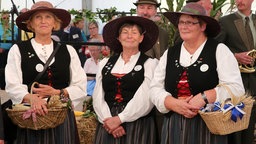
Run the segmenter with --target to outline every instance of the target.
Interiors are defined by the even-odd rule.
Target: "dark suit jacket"
[[[221,42],[222,42],[228,46],[233,53],[237,53],[249,51],[249,45],[247,36],[245,31],[244,24],[242,17],[236,12],[237,13],[230,14],[226,16],[221,17],[219,20],[219,22],[221,26],[221,30],[220,34],[215,39]],[[249,91],[252,95],[256,96],[256,72],[250,74],[244,73],[242,73],[242,77],[244,85],[247,91]],[[254,13],[252,16],[254,24],[255,27],[256,25],[256,16]]]
[[[78,42],[82,42],[83,40],[81,34],[81,30],[79,28],[72,26],[71,25],[69,32],[70,33],[68,33],[64,31],[63,32],[61,37],[60,38],[61,41],[67,41]]]
[[[220,18],[219,21],[219,22],[221,26],[221,33],[215,38],[221,42],[224,42],[230,49],[233,53],[249,51],[248,47],[249,47],[248,39],[244,28],[244,23],[242,18],[238,13],[234,13]],[[253,13],[252,18],[253,18],[254,26],[256,26],[256,15],[254,14]]]
[[[155,58],[160,59],[160,58],[168,47],[169,35],[165,30],[159,27],[159,36],[156,43],[153,47],[152,49],[148,50],[145,54],[153,58]]]
[[[81,34],[81,30],[79,28],[72,26],[71,26],[68,32],[63,30],[63,29],[56,32],[53,32],[53,36],[54,35],[58,36],[61,42],[66,42],[74,47],[77,51],[78,52],[81,47],[81,44],[78,42],[82,42],[83,40]],[[76,43],[77,41],[78,43]]]

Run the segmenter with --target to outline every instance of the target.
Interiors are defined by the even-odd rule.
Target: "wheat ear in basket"
[[[219,85],[224,87],[230,95],[231,97],[231,103],[235,106],[240,103],[242,102],[244,104],[244,108],[241,110],[245,112],[245,113],[242,118],[243,119],[237,118],[237,121],[235,122],[231,120],[231,113],[232,109],[226,112],[221,111],[209,112],[205,112],[199,111],[199,113],[202,118],[206,124],[210,132],[217,135],[226,135],[235,132],[243,130],[248,128],[252,108],[254,100],[251,96],[244,95],[240,97],[236,97],[231,91],[228,86],[224,85]]]
[[[53,128],[63,123],[67,115],[67,111],[68,109],[66,105],[67,104],[62,103],[60,100],[58,95],[53,95],[55,96],[52,96],[47,104],[48,112],[46,115],[39,115],[32,112],[30,117],[24,119],[24,116],[23,118],[24,113],[33,110],[28,106],[24,106],[23,104],[13,105],[11,109],[9,108],[6,109],[7,111],[8,116],[10,117],[14,124],[15,124],[22,128],[26,128],[34,130],[46,129]],[[39,84],[36,82],[34,82],[31,87],[31,95],[32,93],[32,88],[36,85],[34,84]]]

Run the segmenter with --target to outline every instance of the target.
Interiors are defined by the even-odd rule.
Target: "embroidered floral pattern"
[[[178,92],[178,97],[183,96],[190,96],[191,94],[191,92],[189,88],[190,87],[188,82],[187,71],[186,69],[182,74],[180,78],[180,80],[177,86]]]
[[[106,76],[110,71],[114,65],[110,62],[108,62],[105,67],[107,70],[105,73]]]
[[[121,79],[123,78],[120,78],[124,75],[116,75],[117,79],[117,84],[116,82],[117,90],[115,97],[115,100],[119,103],[120,103],[124,100],[123,99],[121,92]]]
[[[48,83],[48,85],[51,86],[53,86],[52,80],[53,78],[52,71],[50,67],[47,69]]]
[[[204,58],[198,58],[198,60],[192,65],[195,67],[202,63],[203,59]],[[176,59],[175,61],[175,65],[177,68],[182,67],[179,62],[180,61]]]

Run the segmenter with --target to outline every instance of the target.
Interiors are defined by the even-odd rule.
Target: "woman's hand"
[[[4,144],[4,140],[0,140],[0,144]]]
[[[202,97],[201,93],[200,93],[196,95],[189,101],[189,105],[190,104],[194,106],[196,106],[200,108],[204,107],[206,103],[205,102]]]
[[[205,106],[206,103],[205,102],[203,98],[202,99],[202,95],[203,94],[199,93],[193,97],[189,102],[189,104],[196,106],[201,108]],[[216,100],[216,93],[215,89],[209,89],[211,90],[204,91],[206,98],[209,104],[210,103],[214,103]]]
[[[45,100],[38,96],[40,95],[37,94],[28,94],[24,97],[23,102],[30,103],[32,109],[37,113],[41,115],[44,115],[48,113],[47,104],[46,100]]]
[[[38,88],[34,88],[32,89],[33,93],[38,94],[39,94],[39,97],[42,98],[47,98],[51,96],[52,95],[56,95],[60,94],[60,90],[55,89],[52,87],[48,85],[40,84],[38,84]]]
[[[110,134],[117,128],[121,125],[121,121],[119,117],[117,116],[113,116],[115,117],[110,117],[105,119],[103,122],[104,122],[103,126],[106,130],[106,132],[107,130],[109,134],[110,132]]]
[[[197,111],[201,108],[200,107],[192,105],[188,103],[193,97],[194,96],[191,96],[185,99],[177,99],[171,96],[167,96],[164,103],[166,108],[182,115],[187,118],[192,118],[197,115]]]
[[[112,133],[113,137],[115,138],[119,138],[126,134],[126,133],[123,127],[121,126],[119,126],[119,127],[115,129]]]

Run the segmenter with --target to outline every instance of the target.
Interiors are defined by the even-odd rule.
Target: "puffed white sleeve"
[[[221,43],[217,46],[216,56],[217,62],[217,69],[219,80],[219,84],[223,84],[229,87],[229,88],[235,96],[240,96],[244,95],[245,92],[238,63],[236,59],[233,54],[225,44]],[[230,95],[225,88],[226,87],[220,86],[215,88],[217,96],[216,101],[225,101],[225,99],[230,97]]]
[[[73,47],[69,45],[67,45],[68,50],[70,54],[71,59],[70,66],[70,76],[71,80],[70,81],[70,85],[66,88],[65,88],[68,92],[69,96],[72,101],[73,105],[75,106],[80,103],[80,102],[82,99],[83,101],[87,94],[86,88],[87,84],[87,78],[85,73],[81,65],[81,63],[77,53]]]
[[[109,117],[112,117],[109,106],[108,105],[104,98],[105,93],[104,92],[102,84],[102,76],[101,72],[106,63],[107,63],[108,59],[109,58],[104,58],[101,62],[100,60],[99,69],[99,70],[96,75],[96,82],[93,95],[92,97],[93,99],[93,105],[94,111],[95,111],[98,118],[99,122],[103,123],[103,120]]]
[[[170,111],[165,107],[164,103],[165,99],[167,96],[171,96],[171,94],[165,90],[164,85],[165,77],[166,73],[167,55],[168,51],[167,49],[160,59],[158,64],[154,72],[154,76],[151,82],[150,87],[150,98],[152,102],[161,113],[167,113]]]
[[[154,70],[157,64],[158,64],[158,60],[157,59],[153,59],[149,58],[144,64],[144,69],[145,67],[144,74],[144,80],[140,87],[138,89],[133,97],[128,103],[123,111],[120,113],[118,115],[122,123],[127,122],[131,122],[137,120],[137,119],[146,115],[151,111],[154,105],[153,104],[150,100],[149,86],[154,74]]]
[[[27,85],[21,83],[23,82],[21,66],[21,57],[19,49],[17,45],[15,43],[10,49],[8,53],[7,64],[5,68],[5,75],[6,85],[5,90],[10,97],[13,103],[16,104],[22,103],[24,96],[29,93]]]

